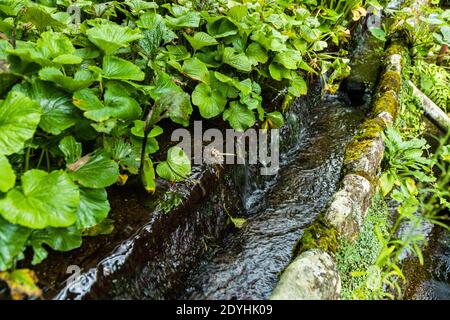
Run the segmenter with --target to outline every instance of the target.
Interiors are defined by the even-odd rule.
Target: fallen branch
[[[412,81],[409,81],[410,86],[413,88],[413,95],[420,99],[426,115],[436,123],[439,127],[445,131],[450,131],[450,119],[448,115],[420,90],[418,89]]]

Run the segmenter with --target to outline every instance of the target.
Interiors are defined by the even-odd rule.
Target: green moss
[[[379,118],[370,118],[365,121],[361,126],[358,132],[349,144],[346,149],[344,164],[346,165],[353,161],[358,160],[367,150],[372,142],[377,138],[381,136],[381,133],[386,129],[386,125],[383,119]]]
[[[377,293],[366,287],[367,275],[359,276],[352,275],[353,272],[367,272],[371,266],[375,265],[377,259],[383,247],[383,245],[378,238],[376,232],[377,227],[383,237],[387,236],[389,232],[389,224],[388,219],[389,213],[383,196],[378,192],[373,199],[373,201],[359,235],[359,239],[355,242],[351,243],[343,238],[339,243],[336,255],[337,266],[339,271],[342,283],[342,290],[341,299],[374,299]]]
[[[403,46],[399,44],[392,44],[386,51],[386,56],[389,56],[395,54],[402,54],[404,50]]]
[[[392,71],[388,71],[383,74],[383,75],[380,81],[379,88],[379,92],[383,93],[392,90],[395,92],[400,92],[401,84],[401,76],[398,72]]]
[[[395,119],[397,116],[400,104],[399,105],[399,100],[398,96],[395,91],[391,90],[388,91],[383,93],[382,94],[377,100],[376,98],[376,100],[373,107],[373,116],[375,117],[380,114],[384,112],[386,112],[392,115]]]
[[[313,224],[304,231],[303,236],[299,240],[294,247],[293,252],[293,259],[302,253],[311,249],[321,249],[325,251],[334,253],[337,251],[338,243],[338,234],[337,230],[333,227],[328,226],[323,220],[323,215],[321,215]]]

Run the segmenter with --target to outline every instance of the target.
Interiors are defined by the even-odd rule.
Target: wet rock
[[[357,175],[346,175],[343,180],[341,189],[336,193],[332,202],[325,216],[325,222],[337,229],[339,235],[351,240],[355,240],[357,238],[359,231],[363,224],[367,211],[370,206],[373,193],[373,188],[370,182],[364,177]]]
[[[325,300],[340,299],[341,283],[336,264],[331,256],[322,250],[317,249],[313,249],[303,253],[294,260],[286,269],[282,275],[278,284],[271,296],[270,300]]]
[[[385,149],[383,141],[381,137],[378,137],[372,140],[367,140],[359,144],[351,144],[347,150],[347,154],[345,162],[345,169],[347,174],[357,174],[366,177],[370,181],[374,181],[377,175],[377,172],[383,158]]]

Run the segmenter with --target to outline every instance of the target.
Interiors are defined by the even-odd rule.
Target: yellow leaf
[[[355,21],[359,21],[361,18],[366,16],[367,14],[367,12],[365,8],[363,7],[358,7],[352,10],[353,16],[353,20]]]
[[[10,272],[0,272],[0,280],[4,280],[10,289],[12,300],[21,300],[25,298],[35,299],[42,297],[42,292],[40,288],[36,284],[38,280],[34,272],[28,269],[20,269]]]
[[[125,185],[128,180],[129,176],[126,174],[121,174],[120,176],[119,174],[118,183],[121,186]]]

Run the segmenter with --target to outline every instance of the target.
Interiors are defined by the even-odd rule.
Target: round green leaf
[[[39,124],[40,128],[45,131],[54,135],[58,135],[63,131],[75,125],[78,119],[76,109],[73,105],[70,96],[50,83],[46,83],[40,80],[32,81],[32,84],[24,83],[13,88],[13,90],[21,92],[33,100],[38,101],[43,111],[43,115]]]
[[[29,170],[22,177],[22,187],[17,187],[10,191],[5,198],[0,200],[0,215],[11,223],[20,225],[34,229],[42,229],[50,226],[55,227],[66,227],[75,223],[76,219],[76,212],[78,208],[80,200],[79,189],[63,171],[56,171],[49,173],[39,170]]]
[[[186,60],[185,59],[182,69],[183,72],[191,78],[195,80],[201,81],[201,82],[209,84],[209,72],[206,65],[203,62],[196,58],[190,58]]]
[[[0,156],[0,192],[6,192],[13,188],[15,184],[16,178],[16,176],[7,158],[1,155]]]
[[[193,37],[186,34],[184,34],[185,38],[186,38],[193,48],[194,50],[198,50],[206,46],[209,46],[214,45],[218,43],[217,40],[208,34],[204,32],[196,32]]]
[[[45,244],[54,250],[65,252],[73,250],[80,247],[82,243],[82,236],[81,231],[74,226],[67,228],[49,228],[42,230],[37,230],[33,232],[30,238],[29,242],[31,243],[34,253],[32,264],[35,265],[39,263],[47,257],[47,250],[41,245]]]
[[[245,106],[237,102],[230,102],[230,108],[226,110],[223,114],[223,119],[229,122],[232,128],[238,131],[243,131],[250,127],[251,127],[255,124],[256,120],[254,113]]]
[[[20,93],[16,92],[11,92],[0,106],[0,155],[10,155],[18,152],[23,148],[26,141],[33,137],[38,124],[41,118],[41,110],[38,104]]]
[[[121,26],[116,24],[109,23],[97,26],[88,30],[87,30],[86,34],[91,42],[104,51],[106,55],[110,55],[120,48],[128,46],[130,42],[140,39],[143,37],[139,29],[133,30],[128,27]]]
[[[76,181],[84,187],[97,189],[107,187],[117,182],[119,174],[119,168],[117,163],[107,157],[102,153],[91,155],[87,155],[83,157],[76,162],[68,166],[70,176]]]
[[[78,229],[85,229],[93,227],[97,225],[107,217],[110,210],[107,193],[105,189],[94,189],[80,188],[80,205],[77,212],[77,220],[76,225]]]
[[[203,118],[209,119],[220,115],[223,111],[227,102],[227,100],[218,92],[206,84],[200,82],[196,87],[192,95],[192,101],[194,105],[198,106],[200,113]]]
[[[4,271],[10,269],[14,267],[14,262],[20,259],[25,248],[26,242],[32,230],[15,224],[11,224],[5,220],[1,216],[0,219],[0,271]]]
[[[137,66],[133,63],[129,61],[117,57],[111,56],[105,56],[103,60],[102,75],[103,77],[108,79],[127,80],[143,81],[145,77],[145,73]]]
[[[191,165],[190,160],[185,153],[182,148],[178,147],[173,147],[168,150],[167,161],[161,162],[158,165],[156,169],[158,175],[162,178],[169,181],[174,182],[179,182],[184,180],[190,175],[191,171]]]

